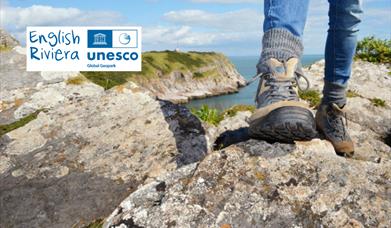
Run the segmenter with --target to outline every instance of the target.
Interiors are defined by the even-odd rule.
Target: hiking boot
[[[254,138],[264,139],[270,141],[290,142],[302,140],[311,140],[317,136],[315,120],[312,113],[309,108],[308,104],[300,101],[297,90],[299,86],[298,81],[300,76],[305,78],[309,88],[309,82],[304,76],[297,73],[298,58],[292,58],[287,61],[282,63],[276,59],[272,58],[266,62],[269,72],[261,75],[261,79],[258,87],[256,99],[257,109],[250,118],[249,125],[249,135]]]
[[[354,152],[354,146],[352,141],[348,133],[347,128],[347,123],[346,116],[344,110],[337,105],[333,103],[329,104],[321,104],[316,114],[316,123],[318,130],[324,134],[326,139],[331,142],[337,154],[342,156],[349,157],[353,156]]]

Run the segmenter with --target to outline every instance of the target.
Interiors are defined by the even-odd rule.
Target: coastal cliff
[[[189,99],[201,98],[237,92],[239,88],[245,85],[245,80],[237,71],[229,59],[222,54],[213,52],[190,52],[164,51],[158,52],[154,51],[143,53],[142,72],[117,72],[113,73],[105,72],[83,72],[82,74],[90,80],[107,88],[116,85],[121,84],[127,81],[132,81],[141,86],[147,89],[161,99],[171,101],[175,103],[184,103],[189,101]]]

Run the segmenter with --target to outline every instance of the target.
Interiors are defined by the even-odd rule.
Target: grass
[[[22,118],[17,121],[10,124],[4,125],[0,125],[0,137],[9,132],[21,127],[25,125],[31,121],[37,118],[38,114],[43,110],[39,110],[35,112],[30,114],[25,117]]]
[[[363,97],[355,91],[353,90],[349,90],[346,92],[346,96],[349,98],[358,97]]]
[[[103,226],[104,221],[103,219],[99,219],[94,221],[93,222],[83,228],[102,228]]]
[[[385,107],[386,105],[386,101],[379,98],[371,98],[373,99],[369,99],[372,105],[373,105],[377,107]],[[363,98],[362,96],[355,91],[349,90],[348,90],[346,94],[348,98],[359,97]]]
[[[386,105],[386,101],[379,98],[374,98],[369,100],[371,101],[371,102],[374,106],[379,107],[385,107]]]
[[[238,112],[243,111],[247,111],[254,112],[255,110],[255,106],[249,105],[236,105],[229,108],[223,111],[221,111],[217,109],[210,108],[206,105],[202,105],[199,109],[195,109],[195,108],[191,109],[191,112],[203,121],[213,125],[217,125],[226,117],[231,117],[235,116]]]
[[[236,115],[239,112],[243,111],[247,111],[254,112],[256,108],[252,105],[235,105],[227,109],[223,112],[223,115],[226,116],[232,117]]]
[[[196,78],[204,78],[205,75],[203,73],[199,72],[195,72],[194,74],[193,72],[193,77]]]
[[[79,85],[83,84],[86,80],[86,78],[82,75],[80,74],[76,76],[68,79],[66,80],[66,84],[71,85]]]
[[[4,52],[12,50],[12,48],[4,45],[0,45],[0,52]]]
[[[216,109],[210,108],[206,105],[202,105],[200,109],[192,109],[191,112],[196,116],[203,121],[213,125],[218,125],[224,118],[224,116]]]
[[[171,63],[178,64],[178,63],[186,66],[191,69],[195,69],[202,66],[206,64],[201,55],[202,54],[196,53],[185,53],[170,51],[166,51],[167,56],[166,59]]]
[[[321,101],[321,96],[319,92],[315,90],[308,90],[304,91],[299,91],[299,94],[300,98],[309,102],[311,107],[317,108],[319,105]]]
[[[197,79],[206,78],[217,76],[218,76],[218,73],[216,69],[211,69],[213,70],[209,70],[204,72],[194,72],[193,74],[193,78]]]
[[[106,90],[111,88],[115,86],[123,84],[127,82],[127,78],[129,78],[129,75],[127,75],[127,72],[81,72],[82,75],[94,83],[102,87]]]
[[[129,81],[133,81],[138,82],[152,79],[167,75],[175,71],[186,73],[193,73],[194,78],[200,78],[212,76],[218,73],[216,69],[205,72],[199,72],[198,69],[205,66],[210,66],[217,59],[224,61],[228,61],[223,55],[212,52],[187,52],[189,53],[170,51],[153,51],[143,53],[142,60],[142,72],[81,72],[81,74],[91,81],[101,86],[105,89],[109,89],[115,86],[123,84]]]

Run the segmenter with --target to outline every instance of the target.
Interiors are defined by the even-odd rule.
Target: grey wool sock
[[[346,92],[347,84],[342,84],[334,82],[330,82],[326,80],[324,80],[323,96],[322,100],[322,104],[327,104],[334,103],[338,105],[339,107],[343,107],[346,103]]]
[[[271,29],[264,33],[262,43],[262,50],[261,57],[257,66],[258,73],[263,73],[267,71],[266,61],[271,58],[279,59],[277,60],[281,61],[285,61],[292,57],[301,58],[303,50],[302,42],[300,38],[294,35],[286,29],[280,28]]]

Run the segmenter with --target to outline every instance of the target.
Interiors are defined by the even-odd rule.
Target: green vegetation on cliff
[[[238,112],[245,111],[255,112],[255,106],[249,105],[245,105],[241,104],[239,105],[235,105],[227,109],[222,111],[217,109],[211,108],[209,106],[205,105],[202,106],[198,109],[192,108],[191,111],[196,116],[203,121],[213,125],[218,125],[223,119],[227,117],[231,117],[235,116]]]
[[[142,60],[142,72],[80,72],[88,79],[106,89],[109,89],[113,87],[127,82],[128,81],[142,81],[157,78],[169,74],[174,71],[184,73],[192,73],[193,77],[198,79],[213,76],[218,74],[216,67],[212,65],[217,61],[221,61],[225,63],[229,63],[229,60],[222,54],[211,52],[182,52],[170,51],[152,51],[143,53]],[[205,67],[209,69],[201,69]]]
[[[5,134],[16,129],[21,127],[25,125],[31,121],[37,118],[38,114],[42,111],[40,110],[37,111],[26,116],[20,119],[15,122],[8,124],[4,125],[0,125],[0,137]]]
[[[0,45],[0,52],[3,52],[12,50],[12,48],[8,46],[2,45]]]
[[[299,90],[299,94],[300,98],[309,102],[310,106],[315,108],[316,109],[319,105],[321,101],[321,96],[319,92],[318,91],[309,89],[304,91]]]
[[[356,50],[356,59],[360,59],[371,62],[380,63],[391,63],[391,39],[386,39],[384,40],[376,38],[372,36],[373,37],[367,37],[358,42]]]
[[[82,75],[80,74],[76,76],[68,79],[67,78],[66,83],[69,85],[79,85],[83,84],[86,80],[86,78]]]
[[[386,101],[379,98],[373,98],[369,100],[371,101],[371,102],[374,106],[379,107],[385,107],[386,105]]]

